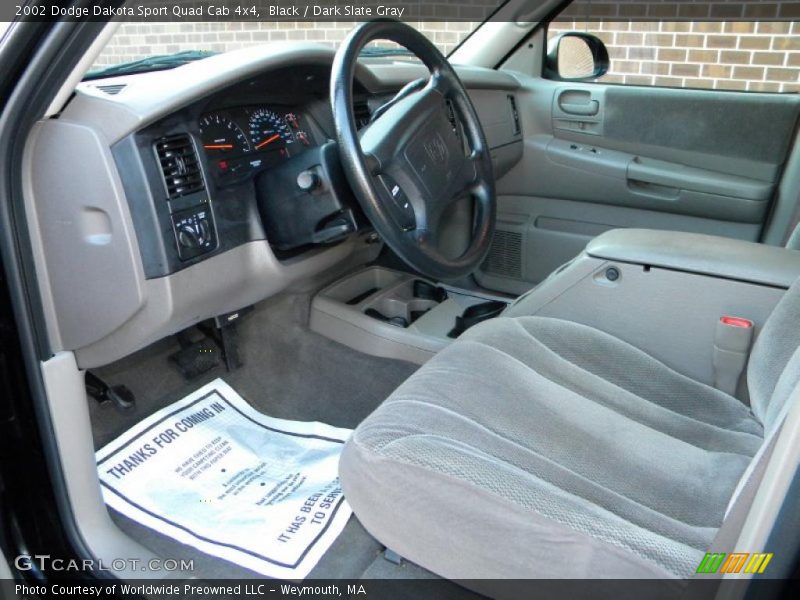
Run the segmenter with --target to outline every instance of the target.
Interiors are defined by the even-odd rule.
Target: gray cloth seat
[[[606,333],[573,322],[541,317],[498,318],[476,326],[422,367],[357,428],[345,447],[339,466],[345,496],[367,530],[387,547],[443,577],[455,579],[566,577],[685,578],[693,573],[720,526],[740,478],[763,443],[765,432],[776,426],[800,370],[797,320],[800,315],[800,289],[796,283],[777,307],[755,344],[749,367],[752,410],[733,397],[681,375],[645,353]]]

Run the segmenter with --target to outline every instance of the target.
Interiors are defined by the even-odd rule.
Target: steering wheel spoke
[[[361,148],[364,153],[372,155],[381,166],[381,169],[385,169],[398,158],[402,156],[403,152],[435,119],[441,108],[442,99],[440,94],[428,85],[421,90],[409,94],[395,102],[364,130],[360,137]]]
[[[472,194],[473,190],[483,177],[483,170],[480,156],[474,152],[466,156],[457,172],[451,181],[449,185],[446,201],[450,203]]]
[[[464,276],[478,267],[488,252],[495,221],[495,199],[491,160],[480,123],[466,91],[452,67],[431,42],[408,25],[396,21],[378,20],[358,25],[337,51],[331,77],[331,99],[342,166],[355,195],[369,220],[388,245],[412,267],[434,278],[449,279]],[[404,46],[420,59],[429,70],[430,77],[408,85],[378,110],[368,126],[357,132],[352,111],[353,85],[360,50],[368,43],[379,39],[389,40]],[[470,195],[478,201],[468,249],[460,257],[446,257],[439,250],[439,242],[451,204]],[[448,111],[448,100],[461,122],[465,140],[453,128]],[[464,140],[472,151],[465,157]]]
[[[410,243],[425,251],[430,252],[438,245],[438,237],[434,229],[422,228],[421,228],[405,232],[405,235]]]
[[[383,208],[399,230],[405,232],[416,230],[419,222],[418,215],[419,210],[415,206],[412,200],[392,176],[387,174],[381,174],[376,177],[376,187],[380,196],[381,204]]]
[[[432,90],[434,90],[444,98],[451,98],[458,91],[454,84],[453,80],[442,71],[436,70],[431,73],[428,85]]]

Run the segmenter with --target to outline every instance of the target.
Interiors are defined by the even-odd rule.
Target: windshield
[[[307,41],[336,47],[357,22],[215,22],[141,23],[125,22],[121,24],[87,74],[86,79],[173,68],[217,53],[279,41]],[[453,51],[481,22],[428,22],[412,23],[416,28],[425,35],[446,55]],[[395,59],[414,59],[405,49],[390,42],[378,41],[366,47],[362,54],[372,57],[391,57]]]
[[[167,55],[157,55],[145,57],[122,63],[108,66],[100,66],[94,67],[84,76],[84,80],[95,79],[126,74],[168,69],[211,56],[218,53],[212,51],[186,50]]]

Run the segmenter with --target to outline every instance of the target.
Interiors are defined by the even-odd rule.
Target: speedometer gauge
[[[249,152],[251,148],[248,140],[241,128],[229,118],[219,113],[205,115],[199,122],[201,140],[206,151],[215,154],[220,153],[233,154]]]
[[[265,108],[261,108],[252,112],[249,121],[249,136],[254,150],[261,150],[284,147],[285,145],[294,143],[294,137],[284,118],[276,113]]]

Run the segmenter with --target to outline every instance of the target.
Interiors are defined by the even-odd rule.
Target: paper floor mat
[[[156,413],[95,453],[105,503],[133,520],[210,555],[216,556],[272,578],[303,579],[342,531],[352,511],[344,500],[338,478],[338,460],[343,444],[352,431],[319,423],[290,421],[267,417],[254,409],[220,378]]]

